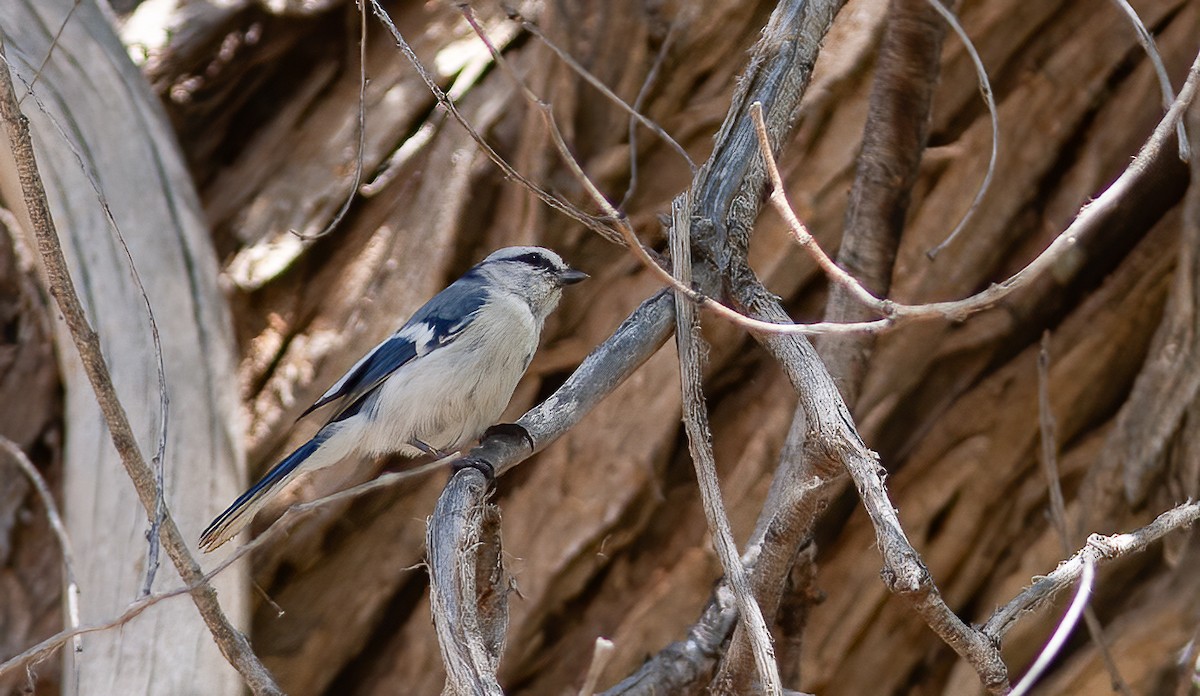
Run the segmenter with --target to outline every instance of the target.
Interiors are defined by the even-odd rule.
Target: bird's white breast
[[[418,440],[440,451],[449,452],[471,443],[488,427],[498,421],[537,347],[541,325],[523,300],[506,294],[492,297],[474,321],[451,342],[415,359],[398,370],[383,383],[375,406],[359,415],[368,421],[360,448],[365,453],[376,455],[396,451],[412,456],[420,452],[404,444]]]

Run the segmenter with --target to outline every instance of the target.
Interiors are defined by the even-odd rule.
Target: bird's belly
[[[403,367],[381,384],[378,400],[366,416],[373,422],[362,448],[372,454],[395,452],[415,456],[419,451],[411,446],[417,441],[442,452],[450,452],[474,442],[488,426],[496,423],[506,407],[536,345],[535,337],[519,342],[507,341],[492,346],[489,341],[477,341],[473,344],[454,343],[418,359],[424,364]]]

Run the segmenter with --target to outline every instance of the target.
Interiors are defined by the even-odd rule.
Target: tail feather
[[[241,495],[223,512],[215,518],[200,536],[199,545],[204,552],[211,552],[235,536],[252,520],[260,508],[268,502],[279,489],[297,473],[298,467],[318,451],[329,436],[318,433],[318,435],[302,445],[274,467],[250,488]]]

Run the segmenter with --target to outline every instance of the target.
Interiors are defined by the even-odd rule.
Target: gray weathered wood
[[[217,268],[193,187],[160,108],[95,3],[57,0],[0,4],[0,27],[20,92],[45,62],[22,106],[31,123],[40,168],[74,281],[99,336],[115,383],[147,459],[156,455],[160,424],[159,387],[150,325],[127,259],[96,192],[102,192],[145,287],[160,330],[170,412],[165,453],[167,502],[186,536],[193,539],[209,517],[241,488],[243,455],[237,415],[233,349],[227,309],[216,283]],[[66,389],[66,446],[64,508],[76,553],[83,623],[109,619],[138,596],[146,574],[149,521],[118,458],[69,337],[61,324],[55,329]],[[240,693],[238,674],[222,658],[194,607],[187,601],[165,602],[121,628],[87,636],[82,653],[67,666],[67,689],[77,682],[80,693],[113,694]],[[217,583],[229,614],[244,624],[243,580],[233,571]],[[152,586],[156,591],[180,585],[179,575],[164,562]],[[8,205],[19,207],[20,196],[6,167],[3,192]],[[51,42],[62,25],[62,34],[51,52]]]

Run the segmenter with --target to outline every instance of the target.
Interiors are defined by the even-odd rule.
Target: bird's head
[[[554,310],[560,300],[563,287],[587,279],[589,275],[568,266],[559,255],[549,249],[533,246],[518,246],[499,249],[482,261],[477,268],[498,288],[517,295],[526,301],[535,315],[541,320]]]

